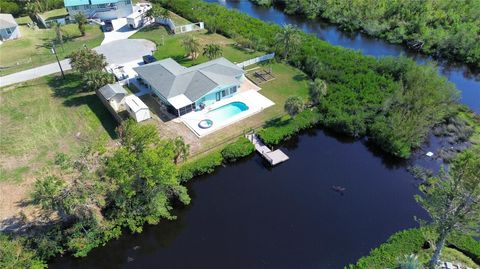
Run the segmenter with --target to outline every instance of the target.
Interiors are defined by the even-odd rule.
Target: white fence
[[[247,66],[251,65],[264,61],[272,59],[275,57],[275,53],[271,53],[269,54],[268,54],[261,56],[245,61],[241,63],[238,63],[237,66],[241,68],[245,68]]]

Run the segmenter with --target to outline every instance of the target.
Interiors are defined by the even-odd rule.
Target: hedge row
[[[221,153],[225,161],[229,162],[233,162],[239,159],[247,156],[254,152],[255,148],[253,144],[246,138],[242,137],[239,139],[234,143],[228,145],[223,149]]]
[[[263,141],[265,143],[270,146],[274,146],[291,137],[302,130],[312,127],[319,123],[321,119],[321,115],[317,109],[307,109],[294,117],[287,120],[278,119],[266,124],[269,126],[259,131],[258,134]]]
[[[374,269],[395,268],[398,258],[403,257],[406,255],[417,254],[421,251],[426,242],[422,229],[428,229],[426,228],[417,228],[400,231],[394,234],[384,243],[370,252],[368,256],[360,258],[355,265],[348,266],[353,269]],[[476,263],[480,263],[480,242],[470,236],[459,234],[454,234],[449,237],[447,241],[447,246],[454,248],[458,250],[470,258]]]
[[[181,166],[179,170],[179,178],[181,182],[186,182],[194,177],[206,174],[212,173],[216,167],[220,166],[224,162],[232,162],[243,157],[250,155],[254,150],[254,145],[247,139],[241,136],[237,141],[226,146],[221,152],[217,151],[206,155],[192,161],[186,163]]]
[[[425,242],[424,237],[420,229],[409,229],[398,232],[393,235],[384,243],[377,248],[371,251],[368,256],[363,257],[356,262],[355,266],[351,266],[351,268],[361,269],[394,268],[399,257],[411,254],[416,253],[421,249]]]
[[[480,264],[480,241],[476,240],[470,236],[462,234],[456,234],[454,235],[449,237],[447,241],[449,246],[456,249],[460,251],[472,259],[475,263]]]

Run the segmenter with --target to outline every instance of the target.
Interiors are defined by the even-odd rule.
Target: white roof
[[[193,103],[188,97],[183,94],[179,94],[181,95],[178,95],[168,99],[168,102],[177,109],[187,106]]]
[[[137,96],[133,95],[129,95],[124,98],[125,102],[126,105],[135,113],[143,109],[148,109],[148,108]]]

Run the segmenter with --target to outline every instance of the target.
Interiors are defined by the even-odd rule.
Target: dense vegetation
[[[429,247],[428,243],[425,237],[429,232],[428,227],[423,228],[404,230],[396,233],[389,238],[385,243],[374,249],[366,256],[358,260],[356,264],[349,267],[352,269],[372,269],[395,268],[399,258],[406,255],[415,254],[419,255],[420,260],[424,263],[428,261]],[[472,249],[477,249],[480,247],[480,243],[471,237],[462,235],[456,235],[450,237],[448,240],[448,245],[462,252],[474,261],[478,260],[480,257],[478,253],[472,253]],[[466,244],[462,242],[468,242]]]
[[[177,200],[184,204],[188,204],[190,200],[185,187],[179,184],[177,167],[174,163],[175,155],[175,144],[173,140],[161,140],[155,125],[139,125],[130,120],[123,123],[118,129],[121,146],[112,152],[86,147],[76,159],[61,153],[54,158],[59,171],[53,168],[51,173],[37,180],[33,188],[30,202],[39,206],[45,222],[57,223],[29,238],[22,239],[17,246],[10,246],[22,250],[22,255],[31,256],[29,249],[34,249],[36,259],[46,260],[61,253],[68,252],[77,257],[83,257],[92,249],[120,236],[124,229],[133,233],[141,232],[145,223],[156,224],[162,219],[175,219],[171,212],[171,201]]]
[[[383,38],[392,43],[403,43],[411,48],[429,54],[459,60],[476,67],[480,67],[480,0],[460,0],[456,1],[442,0],[412,1],[392,0],[316,0],[312,1],[302,0],[250,0],[254,3],[267,6],[277,4],[284,8],[284,13],[304,15],[312,19],[318,16],[340,25],[344,29],[351,31],[360,30],[372,36]]]
[[[204,21],[207,27],[211,27],[229,37],[250,40],[251,46],[259,50],[276,51],[278,55],[283,55],[290,64],[303,70],[312,80],[321,79],[328,84],[328,93],[318,105],[323,125],[336,131],[356,137],[370,135],[379,146],[392,154],[402,157],[409,157],[412,148],[419,146],[432,126],[455,112],[458,95],[453,85],[437,74],[434,65],[420,66],[406,58],[386,58],[378,60],[372,57],[367,57],[358,52],[333,46],[313,36],[297,31],[287,31],[276,25],[266,23],[236,11],[227,9],[219,5],[205,3],[199,0],[190,1],[182,0],[175,1],[159,0],[162,4],[193,21]],[[284,36],[288,33],[290,37],[289,45],[296,49],[288,48],[278,44],[286,44]],[[284,53],[287,48],[289,53]]]
[[[64,6],[64,0],[2,0],[0,3],[0,13],[7,13],[11,14],[16,17],[26,15],[32,10],[35,9],[39,13],[47,11],[54,9],[63,8]]]

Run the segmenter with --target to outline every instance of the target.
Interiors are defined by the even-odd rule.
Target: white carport
[[[149,108],[136,96],[134,95],[130,95],[125,97],[125,102],[126,108],[132,118],[133,118],[138,122],[140,122],[151,118]]]

